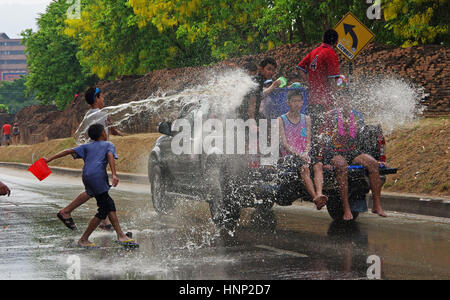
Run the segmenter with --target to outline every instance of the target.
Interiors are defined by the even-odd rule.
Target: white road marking
[[[286,255],[303,258],[309,257],[305,254],[304,254],[292,251],[281,249],[276,248],[264,245],[256,245],[255,247],[275,252],[281,255]]]

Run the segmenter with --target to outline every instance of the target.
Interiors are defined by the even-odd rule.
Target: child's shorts
[[[348,165],[352,165],[354,159],[360,155],[363,154],[358,150],[352,150],[354,151],[338,152],[331,152],[325,153],[323,160],[323,164],[325,165],[330,164],[332,159],[336,156],[341,156],[346,160]]]
[[[115,204],[112,198],[110,197],[108,192],[99,195],[96,195],[95,197],[97,201],[98,211],[98,213],[94,216],[104,221],[110,212],[114,212],[116,211]]]

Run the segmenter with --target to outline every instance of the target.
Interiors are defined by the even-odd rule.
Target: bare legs
[[[361,154],[354,159],[353,163],[361,165],[369,171],[369,181],[373,197],[373,205],[372,212],[384,217],[388,217],[381,208],[381,185],[378,168],[378,163],[372,156],[365,154]],[[340,156],[335,156],[331,161],[331,163],[335,169],[336,177],[339,186],[339,190],[344,212],[343,220],[352,220],[353,216],[351,212],[348,200],[348,178],[347,169],[348,165],[344,157]]]
[[[82,192],[66,207],[60,210],[59,212],[64,219],[72,218],[71,217],[71,212],[92,198],[92,197],[87,194],[86,192]],[[101,221],[101,224],[105,226],[111,224],[108,220],[105,220]],[[98,226],[97,224],[96,229]]]
[[[336,179],[338,183],[339,191],[343,207],[344,214],[342,219],[347,221],[353,219],[353,215],[352,215],[348,200],[348,180],[347,167],[348,165],[344,157],[340,156],[335,156],[331,161],[331,165],[334,167],[336,175]]]
[[[325,207],[328,197],[322,194],[323,180],[323,176],[322,165],[323,164],[319,163],[314,165],[314,183],[312,180],[310,174],[309,165],[305,165],[301,167],[300,173],[306,189],[312,198],[314,203],[319,211],[324,205]]]
[[[66,219],[71,217],[71,212],[86,202],[91,198],[86,192],[82,192],[66,207],[60,210],[59,212],[62,216],[62,217]]]
[[[368,170],[369,174],[369,181],[372,192],[373,200],[373,205],[372,212],[377,214],[383,217],[388,217],[384,212],[381,207],[381,182],[378,169],[378,162],[371,156],[366,154],[362,154],[355,158],[353,162],[360,165],[364,166]]]

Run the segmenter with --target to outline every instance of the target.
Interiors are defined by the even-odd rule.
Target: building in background
[[[20,78],[20,76],[28,74],[27,67],[26,57],[25,52],[25,46],[21,44],[21,39],[11,39],[4,33],[0,33],[0,81],[12,81],[16,79]]]

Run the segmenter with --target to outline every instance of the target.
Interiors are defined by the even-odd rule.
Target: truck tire
[[[172,211],[175,206],[175,199],[171,198],[166,195],[166,181],[163,176],[160,166],[155,164],[153,165],[149,165],[148,175],[150,180],[152,199],[153,206],[156,212],[163,215],[168,214]]]
[[[226,184],[226,179],[220,170],[215,165],[210,167],[206,168],[206,174],[205,179],[207,187],[207,201],[209,204],[212,220],[217,227],[221,230],[225,230],[229,232],[234,232],[240,217],[241,209],[238,202],[234,201],[229,190],[229,185]]]
[[[332,219],[338,222],[344,222],[343,219],[343,212],[342,203],[340,197],[335,195],[330,195],[326,205],[328,212]],[[360,212],[352,211],[353,218],[352,222],[356,220]]]

